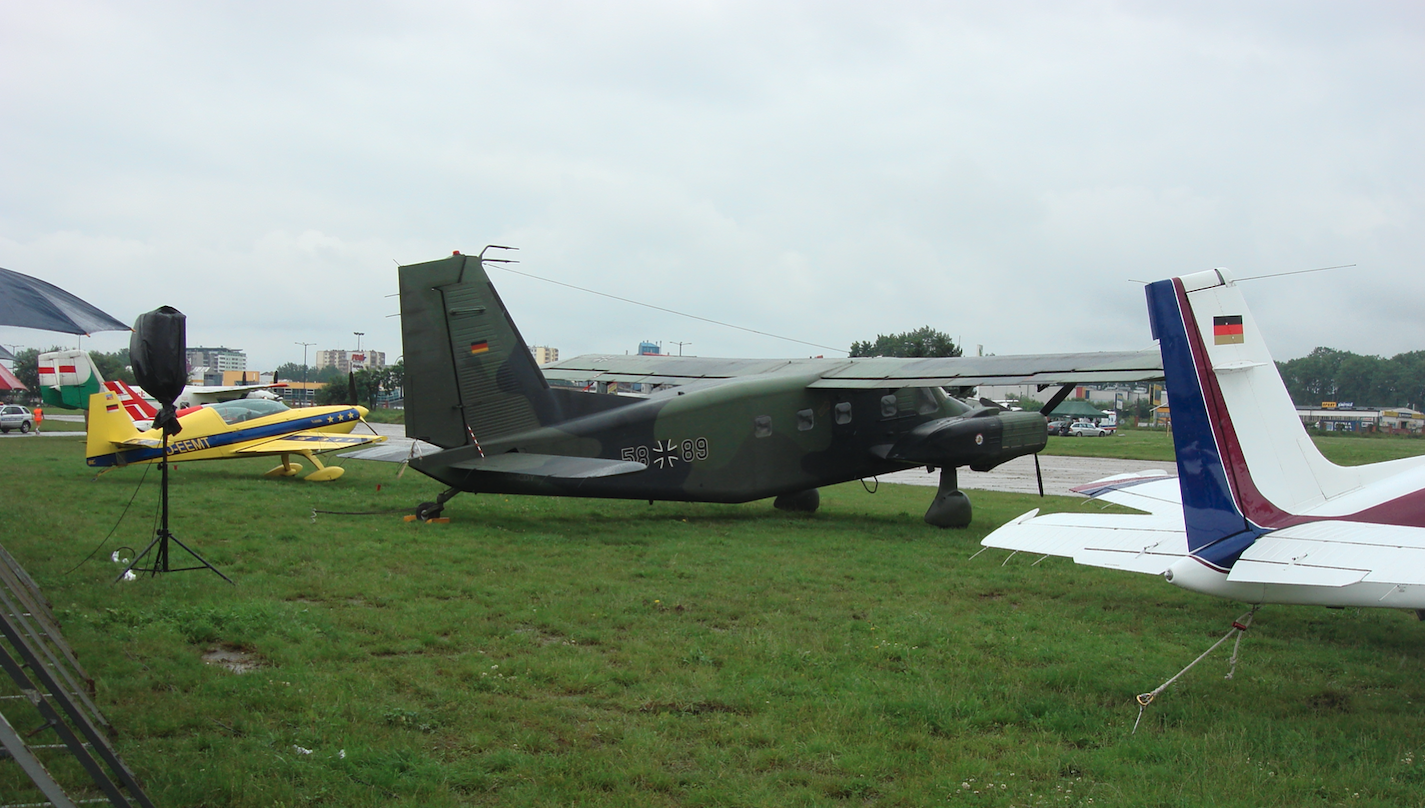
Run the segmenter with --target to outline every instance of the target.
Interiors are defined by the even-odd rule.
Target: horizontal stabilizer
[[[643,471],[648,465],[634,461],[614,460],[581,457],[512,452],[464,461],[452,464],[451,468],[482,472],[566,479],[584,479],[619,475]]]
[[[343,455],[346,458],[372,461],[401,463],[443,451],[442,447],[424,441],[398,438],[385,444],[364,449]]]
[[[1228,576],[1229,582],[1341,587],[1359,582],[1391,584],[1404,586],[1425,585],[1425,529],[1358,522],[1323,521],[1297,525],[1275,531],[1257,539],[1233,566]]]
[[[286,453],[326,452],[343,449],[348,449],[367,444],[386,441],[385,436],[369,435],[338,434],[314,431],[304,431],[289,434],[275,439],[246,446],[234,451],[238,454],[267,455]]]
[[[119,441],[112,441],[113,445],[121,449],[138,448],[158,448],[162,446],[161,440],[149,438],[134,437]]]
[[[1066,557],[1085,565],[1155,574],[1161,574],[1187,553],[1180,520],[1177,525],[1152,515],[1058,513],[1037,517],[1031,512],[995,530],[981,542],[984,546],[1042,555]]]
[[[1176,477],[1169,476],[1160,470],[1146,470],[1141,472],[1116,475],[1076,487],[1074,491],[1094,499],[1128,507],[1171,520],[1179,529],[1183,529],[1180,488]]]
[[[1037,509],[1010,521],[982,540],[984,546],[1034,554],[1067,557],[1079,564],[1160,575],[1186,554],[1187,549],[1181,509],[1173,493],[1178,486],[1175,477],[1146,477],[1137,485],[1110,489],[1099,495],[1100,499],[1148,511],[1144,514],[1059,513],[1037,516]]]

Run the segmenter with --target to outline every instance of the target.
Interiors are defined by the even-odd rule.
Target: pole
[[[304,342],[295,342],[293,343],[302,345],[304,349],[303,358],[303,382],[302,395],[304,400],[303,404],[311,403],[305,399],[308,399],[310,391],[307,388],[308,374],[307,357],[307,348],[316,343]]]

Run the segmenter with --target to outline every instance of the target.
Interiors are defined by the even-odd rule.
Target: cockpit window
[[[261,399],[241,399],[208,405],[218,413],[227,424],[233,424],[283,412],[290,410],[285,404],[276,401]]]

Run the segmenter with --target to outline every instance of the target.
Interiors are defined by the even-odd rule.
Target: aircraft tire
[[[433,501],[427,501],[417,505],[415,511],[415,515],[419,521],[427,521],[437,518],[443,510],[443,506]]]
[[[972,518],[972,506],[967,496],[959,490],[939,492],[924,516],[924,521],[932,526],[946,529],[968,527]]]
[[[819,507],[819,492],[815,488],[794,493],[781,495],[775,498],[774,505],[775,509],[791,512],[815,513]]]

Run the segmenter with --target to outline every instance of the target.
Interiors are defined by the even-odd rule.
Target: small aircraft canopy
[[[239,399],[230,401],[207,405],[221,416],[228,425],[288,411],[288,407],[281,402],[262,399]]]

